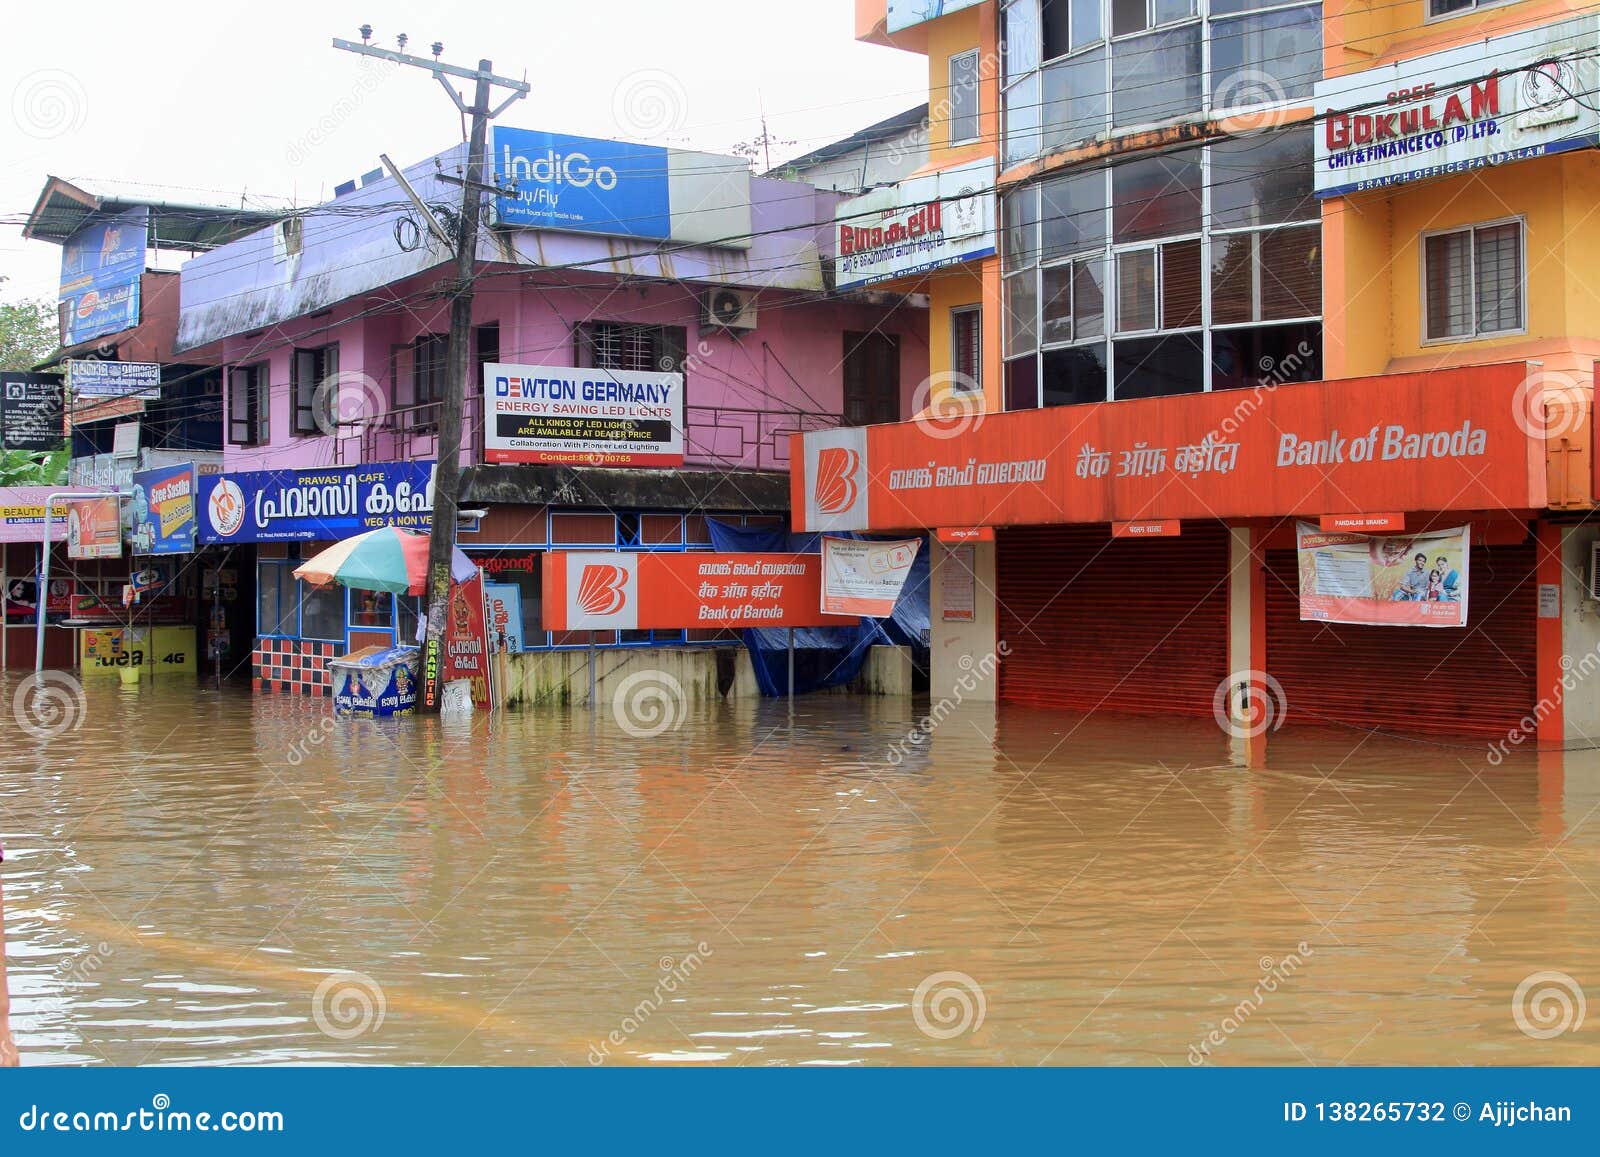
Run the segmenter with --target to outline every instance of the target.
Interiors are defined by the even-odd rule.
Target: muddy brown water
[[[1488,765],[1482,745],[1449,747],[1290,728],[1274,736],[1266,770],[1233,768],[1216,725],[959,708],[918,744],[903,737],[927,704],[841,698],[731,704],[695,709],[655,737],[628,735],[610,714],[535,710],[455,724],[418,720],[332,724],[320,704],[174,686],[90,686],[75,729],[41,740],[12,725],[13,680],[3,685],[0,821],[12,1026],[23,1064],[1159,1064],[1600,1063],[1600,1023],[1575,1024],[1584,986],[1600,996],[1600,756],[1571,754]]]

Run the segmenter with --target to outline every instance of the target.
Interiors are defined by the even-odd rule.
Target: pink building
[[[539,626],[539,553],[560,546],[684,550],[708,545],[707,516],[743,525],[787,522],[790,432],[905,418],[928,371],[927,310],[916,298],[831,293],[831,222],[838,195],[797,183],[752,177],[741,160],[497,129],[519,192],[486,201],[475,289],[472,370],[466,394],[462,544],[521,599],[522,650],[588,645],[588,634],[550,637]],[[253,504],[243,528],[221,536],[201,510],[201,543],[250,546],[257,617],[254,673],[259,689],[326,694],[326,660],[353,647],[410,640],[415,612],[410,600],[304,589],[290,575],[296,560],[349,532],[337,519],[252,517],[256,511],[310,510],[282,497],[347,477],[379,477],[378,464],[426,463],[435,458],[449,309],[450,253],[392,179],[383,178],[202,256],[183,267],[178,348],[225,365],[224,470]],[[681,374],[681,406],[671,425],[681,445],[681,467],[487,462],[484,366],[491,366],[582,367],[623,375]],[[580,150],[612,175],[613,196],[579,199],[569,186],[545,192],[524,155],[574,157]],[[459,169],[460,147],[406,170],[418,194],[448,224],[460,187],[440,178]],[[607,632],[600,646],[683,645],[728,641],[718,632]],[[564,217],[553,221],[522,220],[559,197]]]

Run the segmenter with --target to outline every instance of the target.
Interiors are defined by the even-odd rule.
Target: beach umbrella
[[[293,574],[316,587],[336,583],[355,589],[418,595],[425,593],[430,536],[412,531],[389,527],[364,533],[337,543],[301,564]],[[452,578],[459,582],[470,579],[478,568],[457,548],[452,560]]]

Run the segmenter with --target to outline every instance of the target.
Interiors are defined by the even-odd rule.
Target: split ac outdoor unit
[[[1588,579],[1588,597],[1593,600],[1600,600],[1600,539],[1591,544],[1591,554]]]
[[[757,324],[756,294],[749,291],[729,289],[714,289],[706,292],[704,299],[703,324],[730,330],[754,330]]]

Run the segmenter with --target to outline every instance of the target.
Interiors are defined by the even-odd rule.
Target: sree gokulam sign
[[[1582,98],[1595,92],[1600,75],[1600,18],[1591,16],[1497,37],[1320,82],[1316,85],[1315,190],[1318,196],[1335,196],[1591,146],[1600,138],[1600,113]]]
[[[993,162],[982,160],[873,191],[841,204],[835,212],[836,244],[836,286],[843,289],[919,273],[940,267],[991,255],[996,252],[996,218]]]
[[[485,367],[485,457],[489,462],[614,466],[677,466],[683,463],[684,390],[682,373],[490,364]]]

